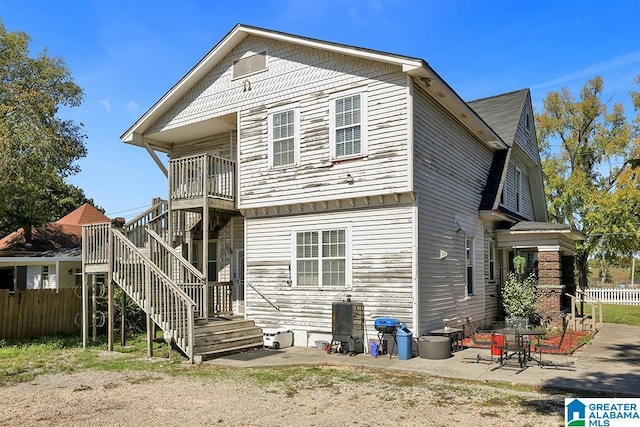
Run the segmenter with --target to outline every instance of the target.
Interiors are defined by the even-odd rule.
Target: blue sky
[[[106,210],[107,215],[131,217],[144,210],[154,196],[167,197],[166,179],[145,150],[122,143],[118,138],[238,23],[425,59],[466,101],[529,87],[532,91],[534,107],[539,111],[545,94],[565,87],[577,94],[587,79],[601,74],[605,82],[605,99],[624,103],[631,117],[628,92],[637,88],[632,82],[640,72],[640,2],[634,1],[481,1],[429,1],[381,0],[359,1],[309,0],[179,1],[1,0],[0,18],[9,31],[24,31],[32,37],[31,49],[33,56],[47,47],[49,55],[64,57],[77,83],[86,91],[82,107],[61,112],[62,116],[83,123],[88,139],[89,155],[78,163],[83,171],[69,180]]]

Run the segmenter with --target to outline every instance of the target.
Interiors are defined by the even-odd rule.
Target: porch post
[[[82,338],[83,348],[86,349],[88,344],[88,291],[87,287],[88,277],[87,273],[85,273],[85,268],[83,265],[82,280]]]
[[[203,158],[203,204],[202,227],[202,234],[203,244],[202,255],[203,259],[202,264],[202,272],[204,276],[204,283],[202,307],[203,311],[200,316],[208,320],[209,295],[208,276],[208,260],[209,223],[209,209],[208,205],[209,183],[208,175],[214,172],[209,170],[209,164],[208,157],[206,154]]]
[[[550,249],[538,248],[539,252],[538,259],[538,268],[537,305],[536,312],[541,318],[542,322],[547,323],[551,326],[562,327],[563,323],[562,298],[564,287],[562,283],[562,277],[561,254],[557,248]]]

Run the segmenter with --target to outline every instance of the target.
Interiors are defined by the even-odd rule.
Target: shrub
[[[526,265],[526,259],[521,256],[516,256],[513,261],[515,272],[510,272],[507,279],[503,283],[501,291],[501,295],[504,312],[507,316],[520,317],[524,317],[533,320],[536,308],[536,290],[537,280],[534,272],[525,277],[524,273]]]

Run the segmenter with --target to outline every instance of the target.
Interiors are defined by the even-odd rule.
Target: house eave
[[[158,119],[181,97],[199,81],[224,57],[243,40],[249,36],[263,37],[337,53],[400,66],[402,71],[426,84],[428,90],[435,100],[449,112],[484,143],[493,149],[504,149],[508,147],[501,139],[424,60],[314,39],[238,24],[185,75],[120,137],[123,142],[135,145],[142,145],[143,138],[152,148],[167,152],[168,146],[164,143],[145,139],[145,133],[154,122]]]

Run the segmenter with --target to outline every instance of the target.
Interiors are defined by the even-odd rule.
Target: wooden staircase
[[[256,326],[254,321],[237,318],[218,318],[211,319],[207,322],[202,320],[196,322],[194,336],[195,341],[194,346],[194,362],[199,363],[203,361],[230,354],[258,348],[263,346],[263,338],[262,329]]]
[[[209,317],[216,314],[207,307],[219,307],[218,292],[208,292],[209,284],[202,273],[194,267],[167,243],[162,234],[153,231],[151,213],[162,215],[160,204],[153,208],[153,212],[144,214],[144,222],[137,221],[131,225],[121,228],[106,224],[97,224],[83,227],[83,241],[87,250],[83,250],[83,268],[90,264],[104,272],[111,271],[113,281],[148,314],[155,324],[162,329],[166,341],[172,343],[192,362],[198,363],[205,360],[263,346],[262,330],[252,321],[230,316],[221,317],[222,312],[217,313],[218,317]],[[106,248],[112,248],[111,256]]]

